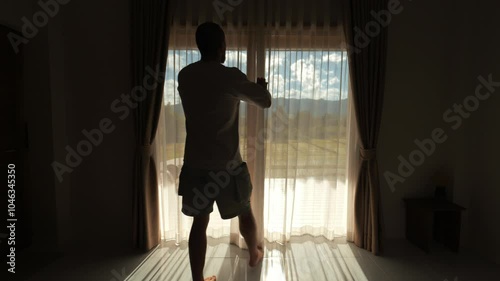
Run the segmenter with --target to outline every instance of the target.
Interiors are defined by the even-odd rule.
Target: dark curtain
[[[159,244],[161,239],[160,232],[158,186],[155,162],[153,158],[151,149],[155,136],[162,105],[164,82],[164,73],[166,66],[170,21],[168,0],[132,0],[131,40],[132,52],[131,56],[132,62],[132,79],[134,87],[131,92],[132,97],[139,101],[135,113],[135,128],[137,149],[135,153],[134,182],[134,241],[137,248],[147,251]]]
[[[360,171],[355,192],[354,215],[355,220],[354,243],[358,246],[378,255],[380,250],[380,190],[379,175],[376,154],[377,142],[381,119],[383,101],[387,43],[387,29],[376,20],[373,14],[388,10],[388,0],[344,0],[344,10],[343,19],[345,36],[348,47],[350,75],[354,106],[357,119],[361,144],[361,152]]]

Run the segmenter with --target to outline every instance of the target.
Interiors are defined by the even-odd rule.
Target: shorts
[[[252,190],[251,180],[247,165],[243,162],[232,170],[208,170],[189,167],[185,165],[182,167],[179,179],[179,189],[178,193],[182,198],[182,211],[185,215],[193,217],[195,216],[209,214],[213,212],[213,204],[216,202],[222,219],[230,219],[250,211],[250,198]]]

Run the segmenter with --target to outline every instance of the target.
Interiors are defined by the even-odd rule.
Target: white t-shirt
[[[258,106],[262,108],[269,108],[271,104],[271,94],[265,89],[259,85],[249,81],[246,75],[236,68],[230,68],[216,62],[204,62],[200,61],[189,65],[180,71],[178,78],[178,89],[181,99],[186,119],[186,127],[187,135],[184,156],[184,165],[195,168],[212,170],[225,169],[230,161],[242,162],[239,147],[239,134],[238,130],[239,118],[239,106],[241,100]]]

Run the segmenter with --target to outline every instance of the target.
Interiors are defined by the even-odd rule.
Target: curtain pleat
[[[295,27],[292,23],[282,26],[278,20],[266,27],[267,74],[270,90],[273,95],[273,110],[266,113],[268,137],[266,154],[265,211],[264,229],[266,238],[271,242],[286,243],[292,236],[303,235],[321,236],[332,239],[346,235],[348,202],[347,169],[348,140],[350,128],[348,121],[348,67],[346,54],[342,49],[338,34],[338,26],[321,26],[310,11],[295,15],[299,18],[309,18],[308,24],[299,21]],[[284,6],[284,15],[288,18],[293,18],[295,9]],[[297,11],[304,11],[308,5],[302,3]],[[316,10],[317,5],[313,5],[308,9]]]
[[[354,226],[353,239],[356,245],[370,251],[375,254],[380,254],[380,223],[381,219],[380,208],[380,187],[376,154],[377,142],[381,119],[384,89],[387,41],[387,30],[382,26],[379,33],[369,37],[369,44],[361,47],[356,40],[359,32],[368,28],[366,24],[375,22],[370,12],[375,11],[387,10],[387,0],[375,0],[371,1],[355,0],[344,0],[344,32],[348,46],[351,86],[354,107],[359,130],[359,136],[361,141],[359,175],[354,196]]]
[[[145,98],[139,102],[134,115],[137,146],[134,163],[134,236],[135,246],[140,249],[146,251],[156,246],[160,241],[160,220],[158,190],[158,182],[155,161],[152,155],[152,146],[155,136],[162,105],[164,78],[164,70],[166,66],[170,21],[167,0],[158,1],[150,0],[132,0],[132,35],[131,39],[132,49],[132,77],[135,87],[132,92]]]

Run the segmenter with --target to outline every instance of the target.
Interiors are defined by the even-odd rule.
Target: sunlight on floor
[[[318,238],[306,237],[294,237],[291,243],[284,246],[269,242],[266,246],[265,256],[262,264],[256,268],[248,268],[248,252],[228,243],[224,239],[210,240],[206,255],[205,276],[216,275],[219,281],[262,281],[331,280],[348,281],[353,280],[368,281],[351,248],[353,246],[344,242],[340,243],[333,242]],[[187,244],[184,242],[177,246],[172,242],[164,242],[125,280],[130,281],[140,281],[173,280],[186,281],[191,280]]]

